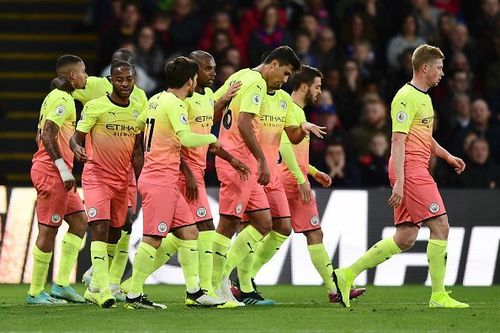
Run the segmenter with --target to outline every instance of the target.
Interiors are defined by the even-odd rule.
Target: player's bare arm
[[[185,162],[183,158],[181,156],[180,165],[180,169],[183,174],[184,174],[186,181],[186,199],[189,201],[193,201],[197,199],[198,197],[198,188],[195,176],[194,175],[191,170]]]
[[[132,153],[132,158],[131,160],[135,175],[136,179],[138,179],[140,174],[141,173],[144,162],[143,145],[143,133],[139,133],[141,134],[136,135],[133,152]]]
[[[71,138],[70,141],[70,147],[73,152],[74,153],[76,158],[79,162],[86,163],[88,160],[85,149],[83,146],[83,144],[86,134],[77,130],[75,130],[75,132]]]
[[[72,189],[72,188],[76,190],[76,186],[75,179],[68,167],[62,158],[59,150],[57,142],[57,138],[59,130],[59,126],[48,118],[45,122],[43,130],[39,138],[40,138],[44,146],[52,161],[54,162],[60,173],[61,178],[63,181],[65,190],[68,191]]]
[[[243,163],[237,159],[219,145],[213,144],[209,145],[209,150],[217,156],[225,160],[230,163],[230,164],[239,174],[242,180],[247,180],[249,175],[250,175],[250,169]]]
[[[284,128],[285,131],[289,139],[292,144],[297,144],[301,142],[307,134],[313,133],[316,137],[322,138],[326,133],[326,127],[322,127],[308,122],[304,122],[297,126],[289,126]]]
[[[404,176],[405,143],[407,134],[398,132],[393,132],[391,142],[391,155],[394,161],[394,167],[396,179],[391,195],[388,200],[389,206],[393,208],[398,206],[402,201],[403,196]]]
[[[465,169],[466,165],[464,161],[462,159],[451,154],[445,149],[441,146],[437,142],[434,138],[432,138],[431,149],[432,154],[444,160],[454,168],[454,169],[457,174],[461,174]]]
[[[230,102],[236,95],[239,90],[240,90],[241,86],[242,85],[240,81],[236,81],[231,84],[223,96],[218,100],[216,102],[214,106],[214,122],[219,122],[222,118],[223,113],[225,109]]]
[[[310,164],[308,174],[312,176],[319,184],[326,188],[327,187],[331,186],[332,182],[332,180],[329,175],[321,171],[320,171]]]
[[[270,173],[268,165],[264,155],[258,143],[258,141],[253,130],[253,119],[255,115],[251,113],[245,112],[240,112],[238,123],[238,129],[245,143],[254,157],[255,157],[258,163],[258,183],[262,185],[267,185],[270,180]]]

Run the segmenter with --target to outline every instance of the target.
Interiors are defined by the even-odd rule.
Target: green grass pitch
[[[459,300],[470,303],[470,309],[429,309],[427,305],[430,288],[422,286],[384,287],[369,286],[367,294],[358,300],[351,302],[351,309],[342,308],[337,304],[328,304],[323,287],[303,287],[284,285],[261,288],[263,295],[280,302],[280,306],[250,307],[231,309],[188,309],[183,304],[183,286],[146,286],[145,290],[155,302],[165,302],[169,309],[156,311],[138,310],[125,310],[120,302],[114,309],[101,309],[94,305],[38,306],[29,306],[24,303],[28,285],[0,285],[0,331],[31,331],[47,332],[61,331],[154,332],[160,331],[177,332],[314,332],[332,331],[349,332],[355,331],[412,332],[434,331],[475,332],[500,331],[500,286],[484,288],[460,287],[453,287],[453,296]],[[77,289],[82,293],[84,287],[78,284]]]

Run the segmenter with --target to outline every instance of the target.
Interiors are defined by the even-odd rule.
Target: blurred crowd
[[[259,64],[263,54],[279,45],[288,45],[294,48],[303,63],[317,67],[323,72],[323,92],[317,104],[307,110],[309,120],[327,127],[328,135],[325,140],[313,139],[311,143],[311,163],[331,175],[335,188],[368,188],[388,186],[387,167],[391,136],[390,103],[396,91],[412,78],[411,55],[414,48],[423,43],[439,46],[445,54],[445,76],[439,86],[430,91],[435,110],[435,138],[450,152],[465,159],[468,167],[458,178],[443,161],[431,160],[431,172],[440,186],[466,188],[500,188],[500,0],[269,0],[146,0],[142,1],[96,0],[89,10],[89,23],[99,32],[99,46],[96,73],[108,76],[110,55],[118,48],[125,47],[136,53],[137,84],[150,96],[164,87],[162,73],[165,62],[178,55],[185,55],[197,48],[212,53],[217,63],[216,89],[237,69]],[[208,162],[208,184],[216,184],[213,161]]]

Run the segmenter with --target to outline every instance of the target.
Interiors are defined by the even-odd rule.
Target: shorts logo
[[[51,218],[52,223],[59,223],[61,220],[61,216],[58,214],[53,214]]]
[[[437,213],[440,209],[440,207],[437,203],[433,202],[434,203],[431,203],[429,207],[429,211],[433,213]]]
[[[137,119],[139,115],[139,112],[136,110],[134,110],[132,114],[135,119]]]
[[[402,111],[398,113],[397,112],[396,119],[399,123],[403,123],[407,121],[408,117],[408,114],[406,112]]]
[[[320,221],[319,217],[317,216],[313,216],[310,221],[310,223],[312,226],[316,226],[319,225]]]
[[[180,118],[181,123],[186,124],[188,124],[188,122],[186,114],[182,114],[181,113]]]
[[[241,203],[237,205],[235,210],[237,214],[240,214],[242,212],[243,206]]]
[[[199,207],[201,208],[198,208],[196,212],[197,216],[201,218],[206,216],[207,214],[207,210],[203,207]]]
[[[95,217],[97,214],[97,209],[93,207],[89,209],[88,212],[88,216],[91,218]]]
[[[58,116],[60,116],[64,114],[66,110],[65,107],[66,106],[60,105],[56,107],[55,112]]]
[[[158,224],[157,228],[159,232],[164,233],[166,232],[168,228],[167,229],[167,224],[163,222],[159,223],[161,224]]]
[[[283,110],[287,108],[287,104],[286,101],[282,100],[280,100],[280,106],[282,110],[283,108]]]
[[[256,105],[260,105],[262,101],[262,99],[261,95],[254,95],[252,98],[252,103]]]

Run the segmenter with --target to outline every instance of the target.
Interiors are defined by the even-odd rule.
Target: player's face
[[[85,65],[83,62],[78,62],[80,63],[76,64],[70,75],[72,83],[75,89],[81,89],[85,88],[86,82],[88,76],[85,70],[86,70]]]
[[[111,82],[113,86],[113,91],[119,96],[123,98],[128,98],[132,91],[134,83],[134,75],[133,71],[131,67],[127,67],[119,67],[114,70],[111,76]]]
[[[196,73],[194,77],[195,78],[189,79],[190,85],[188,91],[187,97],[192,97],[196,87],[197,83],[198,76]]]
[[[433,63],[426,64],[427,68],[426,75],[428,83],[430,87],[434,87],[438,85],[441,79],[444,75],[443,68],[443,59],[439,59],[432,62]]]
[[[321,78],[319,77],[315,77],[315,78],[312,85],[308,87],[308,90],[306,94],[306,103],[309,104],[315,104],[321,94],[321,89],[322,85]]]
[[[288,65],[280,66],[279,62],[274,59],[271,63],[269,75],[267,81],[268,88],[272,90],[277,90],[281,89],[282,85],[286,83],[291,75],[293,74],[293,69],[292,65]]]
[[[212,58],[205,58],[207,59],[202,59],[199,63],[199,69],[198,73],[197,84],[203,88],[211,86],[214,84],[216,73],[216,64],[214,59]]]

